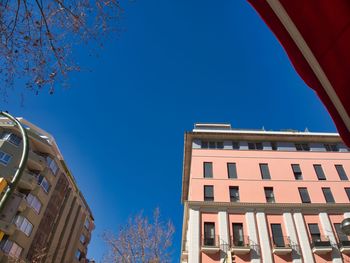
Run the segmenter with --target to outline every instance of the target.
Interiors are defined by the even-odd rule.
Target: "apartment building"
[[[350,239],[341,231],[340,224],[344,218],[350,218],[350,152],[337,133],[320,133],[291,131],[240,130],[232,128],[230,124],[196,124],[192,132],[186,132],[185,137],[182,188],[182,200],[184,207],[181,256],[181,262],[195,263],[224,262],[231,263],[252,262],[256,263],[289,262],[297,263],[330,262],[350,262]]]
[[[55,262],[59,263],[90,262],[87,258],[87,247],[91,238],[91,233],[94,228],[94,219],[91,211],[66,164],[64,159],[52,135],[46,132],[23,118],[18,118],[28,132],[30,149],[28,161],[24,172],[15,192],[0,215],[0,262],[22,262]],[[22,139],[17,127],[6,118],[0,118],[0,186],[3,195],[4,186],[11,181],[13,175],[18,166],[22,150]]]

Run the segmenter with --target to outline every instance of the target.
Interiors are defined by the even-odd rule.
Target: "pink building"
[[[350,153],[337,133],[317,133],[290,131],[240,130],[232,129],[229,124],[196,124],[194,131],[185,133],[182,197],[184,212],[182,240],[181,262],[195,263],[224,262],[229,263],[252,262],[256,263],[285,262],[301,263],[324,262],[350,262],[350,239],[340,231],[340,224],[344,218],[350,217]]]

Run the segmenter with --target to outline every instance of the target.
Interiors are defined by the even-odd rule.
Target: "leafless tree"
[[[141,213],[133,217],[130,217],[126,225],[121,227],[117,234],[106,232],[103,236],[103,238],[109,247],[109,252],[105,260],[106,262],[131,263],[164,263],[171,262],[171,252],[172,238],[174,231],[174,227],[171,221],[166,222],[160,221],[160,216],[159,209],[156,209],[153,216],[153,220],[151,221]]]
[[[1,95],[6,97],[9,88],[13,88],[15,80],[21,79],[27,89],[33,90],[36,94],[45,87],[49,87],[50,93],[54,92],[54,83],[64,81],[68,73],[80,69],[72,55],[72,47],[80,43],[86,44],[92,40],[96,40],[97,45],[102,45],[108,34],[119,29],[117,21],[122,11],[119,0],[0,0],[0,76],[1,80],[0,87]]]

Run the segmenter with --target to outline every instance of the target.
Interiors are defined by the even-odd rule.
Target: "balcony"
[[[29,151],[28,160],[28,167],[32,168],[32,169],[41,171],[45,169],[46,165],[46,160],[44,154],[39,152],[35,152],[31,150]]]
[[[2,220],[0,220],[0,230],[6,234],[9,235],[13,235],[16,229],[16,226],[12,223],[7,222]]]
[[[273,248],[273,253],[276,255],[286,255],[291,253],[292,251],[291,243],[290,242],[290,238],[287,236],[281,236],[279,237],[271,237],[271,241]]]
[[[339,249],[341,253],[348,254],[350,254],[350,241],[348,240],[342,240],[344,241],[340,241],[338,244]]]
[[[313,253],[320,255],[326,254],[332,251],[332,246],[327,236],[320,236],[316,237],[311,237],[311,239],[310,240]]]
[[[32,171],[24,171],[24,172],[21,177],[21,179],[19,182],[18,186],[21,188],[26,189],[32,191],[36,187],[37,183],[37,176],[38,174]]]
[[[238,255],[244,255],[250,253],[251,248],[250,243],[249,237],[247,236],[241,236],[237,238],[233,237],[231,237],[231,252]]]
[[[220,251],[220,247],[219,236],[209,237],[202,236],[201,241],[201,251],[202,251],[208,254],[214,254]]]

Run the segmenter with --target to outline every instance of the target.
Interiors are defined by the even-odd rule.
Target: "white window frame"
[[[11,155],[3,151],[0,151],[0,163],[6,166],[7,166],[10,161],[11,161],[12,157]]]

